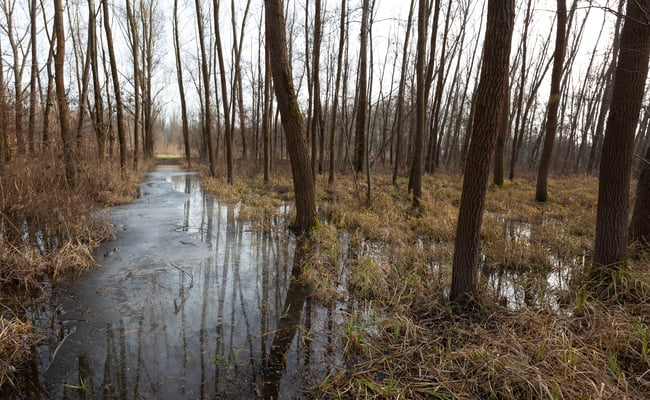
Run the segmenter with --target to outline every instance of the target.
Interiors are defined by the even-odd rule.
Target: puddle
[[[302,256],[294,239],[282,225],[259,231],[236,217],[240,206],[223,204],[216,197],[203,193],[197,175],[182,172],[176,167],[165,166],[149,175],[143,185],[148,192],[131,204],[111,209],[109,218],[115,227],[117,239],[102,246],[95,254],[102,266],[85,274],[58,291],[58,297],[53,303],[62,306],[42,313],[40,327],[53,337],[39,348],[33,374],[40,376],[34,392],[16,398],[123,399],[256,399],[302,399],[301,389],[318,384],[324,377],[343,367],[342,345],[339,337],[344,328],[345,316],[350,312],[344,303],[325,308],[308,297],[305,290],[295,278]]]
[[[556,255],[550,254],[547,261],[551,268],[540,267],[540,271],[517,271],[502,267],[483,268],[482,272],[486,279],[488,289],[492,291],[503,305],[514,311],[518,310],[524,307],[547,307],[555,311],[560,310],[562,293],[569,290],[575,269],[584,267],[585,256],[570,261]],[[498,222],[503,224],[507,243],[524,247],[530,245],[534,231],[534,224],[508,219],[498,214],[494,214]]]

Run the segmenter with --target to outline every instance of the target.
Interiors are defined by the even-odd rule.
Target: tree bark
[[[588,163],[588,172],[591,173],[597,166],[598,154],[600,151],[605,121],[612,102],[613,79],[617,66],[617,61],[620,48],[621,35],[620,28],[623,18],[623,10],[626,0],[620,0],[619,5],[616,24],[614,30],[614,38],[612,48],[612,60],[607,71],[606,76],[605,88],[603,94],[594,137],[590,152]]]
[[[134,139],[133,158],[134,167],[137,168],[139,160],[139,135],[140,117],[141,111],[140,107],[141,103],[140,96],[140,86],[139,55],[139,41],[138,26],[133,12],[131,6],[131,0],[126,0],[126,7],[127,17],[129,25],[131,38],[131,46],[133,62],[133,74],[134,96],[134,109],[133,132]],[[181,100],[183,103],[184,99]]]
[[[315,0],[314,29],[314,38],[312,52],[312,80],[313,88],[312,92],[313,108],[313,114],[311,124],[311,141],[312,145],[311,152],[311,161],[312,173],[315,179],[318,172],[318,167],[322,172],[322,163],[317,167],[317,141],[323,134],[323,128],[321,124],[322,119],[322,115],[320,93],[320,81],[319,77],[320,71],[320,59],[322,22],[321,19],[321,0]]]
[[[8,117],[7,118],[8,104],[7,97],[8,93],[4,83],[4,68],[2,52],[2,44],[0,40],[0,172],[2,172],[4,164],[7,159],[8,148],[8,141],[7,137],[8,133],[7,125]]]
[[[214,23],[216,47],[219,64],[222,98],[222,103],[224,111],[225,133],[227,172],[227,181],[230,185],[234,182],[233,173],[233,133],[232,124],[229,117],[230,115],[227,89],[226,82],[225,69],[219,24],[219,0],[213,0]]]
[[[630,242],[638,242],[647,249],[650,248],[650,147],[649,145],[642,163],[641,174],[637,185],[636,196],[636,200],[630,228]]]
[[[424,136],[426,115],[425,104],[425,83],[424,66],[426,54],[426,38],[428,13],[426,0],[419,0],[418,19],[418,31],[416,63],[416,122],[414,155],[412,171],[412,175],[413,203],[414,207],[418,207],[420,203],[420,199],[422,195],[422,171]]]
[[[560,89],[566,44],[566,23],[567,19],[566,6],[566,0],[557,0],[557,18],[556,37],[554,59],[551,81],[551,87],[546,122],[544,145],[538,171],[536,191],[536,201],[541,202],[546,202],[548,197],[548,176],[558,124],[558,120],[557,115],[560,102]]]
[[[296,219],[291,226],[296,233],[306,233],[316,222],[315,191],[313,176],[311,172],[308,148],[304,131],[304,126],[293,84],[291,69],[287,53],[286,42],[285,20],[280,0],[265,0],[265,15],[266,37],[272,62],[272,68],[273,80],[278,108],[280,112],[290,158],[296,201]]]
[[[75,158],[71,134],[69,127],[69,121],[68,108],[64,83],[65,39],[65,32],[63,22],[63,8],[61,0],[54,0],[54,23],[57,41],[55,64],[55,77],[60,129],[63,147],[63,152],[66,176],[66,180],[69,187],[74,187],[76,182]]]
[[[328,182],[330,185],[334,183],[334,173],[336,156],[335,145],[335,140],[337,128],[337,121],[339,101],[339,92],[342,69],[342,62],[345,40],[345,25],[347,13],[347,5],[346,0],[341,0],[341,8],[340,31],[338,52],[337,61],[337,68],[334,93],[333,96],[332,114],[329,149],[330,149],[329,171]]]
[[[264,107],[262,120],[263,148],[263,174],[265,183],[269,182],[270,163],[271,153],[270,145],[271,129],[272,108],[271,87],[271,81],[272,77],[271,70],[271,64],[270,53],[268,47],[268,40],[265,43],[265,65],[264,88]]]
[[[354,149],[354,168],[357,173],[362,171],[366,155],[365,142],[365,135],[367,124],[367,111],[368,107],[367,88],[367,81],[368,33],[369,29],[368,25],[369,15],[369,0],[363,0],[362,9],[362,16],[360,38],[359,77],[357,91],[357,103],[356,107],[357,111],[355,132]]]
[[[528,0],[524,22],[524,30],[521,38],[522,44],[522,58],[520,79],[517,98],[516,117],[514,128],[510,158],[510,164],[509,179],[514,180],[514,170],[516,165],[520,136],[520,122],[522,115],[523,100],[528,72],[527,66],[528,64],[528,33],[530,25],[532,0]]]
[[[451,300],[460,304],[468,303],[476,293],[477,286],[479,242],[490,160],[495,144],[499,120],[499,109],[502,105],[508,69],[515,10],[514,0],[488,0],[488,13],[481,76],[476,96],[476,112],[472,128],[472,135],[464,177],[454,251],[452,275]]]
[[[123,106],[119,79],[119,73],[117,67],[116,58],[113,45],[112,32],[111,33],[108,0],[102,0],[104,16],[104,25],[109,56],[114,92],[116,106],[118,141],[120,153],[120,168],[123,174],[126,169],[126,153],[127,151],[124,127]]]
[[[233,89],[232,93],[233,99],[233,117],[235,112],[234,98],[236,95],[239,116],[240,130],[242,145],[242,160],[247,158],[248,149],[246,133],[245,114],[243,98],[243,89],[241,67],[241,56],[243,47],[244,31],[251,3],[251,0],[247,0],[243,16],[238,40],[237,35],[235,13],[235,1],[231,0],[231,19],[234,43],[233,44],[235,52],[234,68],[235,76],[233,82]],[[231,126],[234,134],[234,122]]]
[[[37,96],[36,85],[38,73],[38,60],[37,37],[36,14],[37,16],[37,4],[36,0],[31,0],[30,5],[30,22],[31,50],[32,61],[31,65],[30,88],[30,98],[28,128],[29,135],[28,138],[29,151],[33,154],[35,150],[36,118],[36,110]]]
[[[200,0],[195,0],[195,4],[197,16],[197,22],[199,37],[199,43],[201,55],[201,68],[203,79],[204,102],[203,117],[203,137],[207,147],[208,156],[210,167],[210,173],[212,177],[216,177],[216,165],[214,147],[212,139],[212,127],[210,101],[210,79],[204,40],[204,34],[203,19]]]
[[[498,135],[497,137],[493,168],[493,183],[498,186],[504,186],[504,169],[505,147],[510,127],[509,124],[510,97],[509,82],[508,83],[509,76],[506,76],[506,83],[504,88],[505,94],[500,108],[499,115]]]
[[[647,22],[647,11],[650,6],[650,0],[636,0],[628,2],[625,21],[622,29],[620,48],[614,82],[611,105],[605,133],[600,169],[594,260],[594,267],[591,272],[592,278],[606,278],[608,274],[601,268],[616,269],[626,260],[628,243],[629,194],[635,129],[638,121],[648,70],[648,61],[650,49],[650,26]],[[648,208],[642,213],[647,217]]]
[[[96,12],[94,0],[88,0],[89,16],[88,29],[89,55],[93,79],[94,103],[93,118],[93,122],[97,143],[97,153],[100,158],[104,156],[104,152],[106,139],[106,132],[104,124],[104,112],[98,62],[97,51],[96,26]]]
[[[189,137],[189,130],[187,112],[187,107],[185,98],[185,94],[183,78],[183,74],[180,51],[178,19],[178,0],[174,0],[173,17],[173,31],[177,81],[179,90],[181,110],[183,140],[185,153],[186,162],[191,166],[191,159]]]

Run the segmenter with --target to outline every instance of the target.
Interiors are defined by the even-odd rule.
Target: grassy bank
[[[458,314],[446,301],[451,275],[451,263],[462,176],[444,174],[425,178],[425,192],[420,210],[412,209],[406,192],[407,180],[392,186],[389,175],[374,175],[371,203],[363,201],[365,188],[357,186],[349,175],[340,177],[332,187],[322,175],[318,180],[319,210],[324,223],[312,231],[313,251],[301,277],[312,287],[312,295],[327,303],[340,300],[342,284],[350,294],[376,311],[363,317],[353,312],[348,318],[348,329],[340,334],[348,357],[346,370],[327,378],[316,390],[316,397],[378,399],[599,399],[650,399],[650,255],[633,247],[628,267],[613,278],[607,302],[594,298],[585,283],[584,267],[590,263],[595,226],[597,179],[579,176],[550,180],[550,201],[544,205],[534,202],[534,181],[517,180],[489,189],[482,233],[482,292],[478,307]],[[240,218],[259,222],[260,229],[267,229],[268,214],[279,214],[278,207],[293,198],[289,176],[275,177],[265,185],[259,175],[238,178],[232,187],[222,179],[204,179],[206,188],[221,197],[222,201],[241,202]]]
[[[29,319],[29,309],[43,297],[61,275],[78,274],[95,265],[92,253],[100,243],[113,237],[112,227],[98,209],[130,202],[137,193],[137,183],[142,177],[141,171],[130,171],[123,177],[120,173],[118,161],[106,158],[80,161],[77,166],[77,181],[74,189],[67,186],[62,162],[53,157],[45,156],[38,158],[19,158],[4,166],[0,179],[0,255],[0,303],[4,306],[0,310],[0,392],[10,390],[14,383],[15,373],[21,369],[23,360],[30,357],[32,347],[40,339],[32,330]]]

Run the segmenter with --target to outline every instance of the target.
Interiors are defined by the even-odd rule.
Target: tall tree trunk
[[[117,119],[117,123],[118,141],[120,153],[120,168],[123,174],[126,170],[126,156],[127,150],[124,126],[123,107],[119,80],[119,76],[113,44],[112,34],[110,26],[110,18],[108,0],[102,0],[104,17],[104,25],[109,56],[114,91]]]
[[[345,25],[347,13],[347,5],[346,0],[341,0],[341,11],[340,28],[339,43],[337,61],[337,68],[334,93],[333,96],[332,115],[329,146],[330,150],[329,171],[328,182],[330,185],[334,183],[335,155],[335,140],[337,128],[337,122],[339,99],[339,92],[342,68],[342,62],[345,40]]]
[[[418,128],[419,120],[417,116],[417,104],[419,96],[416,88],[416,108],[414,148],[408,190],[412,190],[415,186],[419,186],[421,191],[421,184],[423,164],[425,141],[424,131],[426,128],[426,110],[424,113],[425,128],[423,128],[421,136],[418,133]],[[434,10],[433,24],[430,42],[431,54],[427,69],[423,76],[422,103],[425,108],[428,100],[431,85],[433,81],[437,38],[438,23],[440,12],[440,0],[436,0],[432,3]],[[420,28],[418,25],[418,37],[423,36],[424,43],[417,45],[417,54],[422,53],[424,58],[422,61],[423,67],[426,59],[426,42],[428,18],[430,11],[427,7],[430,3],[426,5],[420,4],[420,12],[425,16],[423,32],[420,35]],[[414,204],[416,204],[415,195],[414,191]],[[421,192],[417,197],[421,196]]]
[[[12,57],[14,80],[14,130],[16,141],[18,154],[23,154],[25,149],[24,140],[24,128],[23,119],[24,115],[23,104],[23,98],[22,75],[23,69],[20,63],[21,44],[16,37],[14,31],[15,28],[13,18],[15,2],[8,4],[4,4],[5,17],[6,21],[6,31],[12,53]]]
[[[273,79],[278,108],[282,116],[282,123],[286,138],[291,164],[296,201],[296,219],[293,224],[293,229],[299,233],[306,233],[316,222],[315,191],[313,176],[311,172],[307,144],[304,131],[304,126],[293,84],[291,69],[287,52],[286,42],[285,20],[280,0],[265,0],[265,15],[266,37],[272,61],[272,69]]]
[[[219,0],[213,0],[214,23],[216,47],[219,64],[220,76],[221,81],[222,103],[224,111],[225,132],[227,171],[227,180],[231,185],[234,181],[233,174],[233,134],[232,125],[228,116],[230,116],[225,71],[225,65],[223,55],[219,23]]]
[[[426,38],[428,13],[426,0],[419,0],[418,19],[418,31],[416,63],[416,123],[414,153],[412,172],[413,206],[419,206],[422,193],[422,170],[424,135],[426,115],[425,104],[425,83],[424,66],[426,54]]]
[[[173,31],[177,80],[179,90],[181,110],[183,140],[185,153],[186,162],[191,166],[191,161],[189,137],[189,130],[187,112],[187,107],[185,98],[185,94],[183,78],[183,73],[180,52],[178,18],[178,0],[174,0],[173,17]]]
[[[369,0],[363,0],[361,28],[360,38],[359,75],[357,91],[357,112],[354,148],[354,168],[357,173],[362,171],[366,155],[365,142],[365,135],[367,123],[367,111],[368,107],[367,88],[367,80],[368,34],[369,28],[368,24],[369,16]]]
[[[97,141],[97,153],[100,158],[104,156],[105,143],[106,139],[106,132],[104,124],[104,114],[102,95],[102,90],[100,82],[100,78],[97,53],[96,26],[96,16],[97,12],[94,0],[88,0],[89,16],[88,29],[89,55],[93,79],[94,104],[93,119],[94,129]]]
[[[270,163],[271,152],[270,145],[271,127],[272,109],[271,86],[271,78],[272,80],[270,52],[268,46],[268,41],[265,41],[265,65],[264,88],[264,96],[263,125],[262,129],[263,139],[263,161],[264,165],[263,169],[264,179],[265,184],[269,181]]]
[[[543,202],[547,202],[548,192],[548,176],[558,124],[558,120],[557,115],[560,102],[560,86],[566,46],[566,23],[567,19],[566,6],[566,0],[557,0],[557,18],[556,37],[554,59],[551,81],[551,89],[548,104],[545,133],[544,145],[538,171],[536,191],[536,201]]]
[[[620,51],[615,74],[611,106],[604,138],[599,177],[599,187],[594,258],[594,268],[591,272],[592,278],[608,278],[607,270],[617,269],[627,258],[628,236],[629,198],[632,158],[634,147],[634,135],[638,120],[643,97],[648,70],[648,61],[650,50],[650,26],[647,22],[647,11],[650,6],[650,0],[628,1],[625,21],[621,33]],[[636,222],[644,222],[638,218],[645,216],[645,225],[647,229],[647,207],[637,216]],[[641,198],[641,207],[647,199]]]
[[[641,174],[638,181],[636,193],[636,200],[631,222],[630,231],[630,242],[638,242],[646,248],[650,248],[650,146],[648,146],[645,156],[642,162]]]
[[[210,167],[210,173],[212,177],[216,177],[216,165],[214,147],[212,139],[212,127],[210,101],[210,78],[204,40],[204,33],[203,18],[200,0],[195,0],[195,5],[197,16],[197,22],[199,38],[199,43],[201,55],[201,68],[203,79],[204,102],[203,117],[203,137],[207,147],[208,156]]]
[[[406,73],[408,69],[407,63],[408,57],[409,42],[412,25],[413,14],[414,10],[415,0],[410,1],[409,11],[402,55],[401,71],[397,101],[397,107],[393,124],[392,134],[395,141],[394,164],[392,180],[392,184],[396,184],[401,161],[402,143],[403,110],[405,85],[406,83]]]
[[[54,23],[57,41],[55,64],[55,72],[57,99],[59,114],[60,131],[62,140],[66,179],[69,186],[74,188],[76,181],[75,159],[71,133],[69,127],[69,121],[68,108],[64,83],[65,39],[65,32],[63,22],[63,8],[61,0],[54,0]]]
[[[621,43],[621,33],[620,29],[623,18],[623,9],[627,0],[620,0],[617,14],[618,16],[615,24],[613,45],[611,54],[612,58],[606,76],[605,88],[603,94],[594,137],[588,161],[588,172],[591,173],[597,166],[598,154],[600,151],[606,117],[611,106],[614,81],[613,80],[617,65],[617,61]]]
[[[139,40],[138,25],[131,6],[131,0],[126,0],[126,7],[127,17],[129,25],[131,38],[131,46],[133,62],[133,77],[134,93],[134,109],[133,132],[134,140],[133,159],[134,167],[137,168],[139,159],[139,134],[140,116],[141,112],[140,107],[141,102],[140,97],[140,88],[139,53]],[[184,103],[184,98],[180,100]]]
[[[516,116],[510,158],[509,180],[514,180],[514,172],[517,160],[517,150],[519,145],[518,143],[520,139],[520,122],[522,115],[522,107],[528,73],[527,65],[528,65],[528,49],[527,45],[528,41],[528,33],[530,25],[532,0],[528,0],[524,22],[524,31],[521,38],[522,44],[522,57],[520,78],[517,97]]]
[[[85,55],[84,63],[81,80],[81,92],[78,103],[78,117],[75,131],[76,141],[76,147],[77,151],[81,151],[83,139],[83,126],[85,115],[85,108],[87,101],[88,88],[89,84],[90,66],[90,54],[88,50]],[[89,51],[90,42],[87,45]]]
[[[447,42],[451,17],[451,9],[452,1],[450,0],[448,4],[443,35],[442,47],[437,71],[436,90],[434,96],[433,108],[431,118],[431,125],[428,149],[424,168],[429,174],[434,172],[435,157],[439,147],[439,126],[440,110],[442,102],[442,97],[444,89],[444,82],[446,78],[445,62],[446,56]],[[435,60],[434,54],[432,54],[427,73],[427,80],[425,88],[425,92],[424,103],[428,103],[433,68],[433,64]],[[432,40],[435,38],[438,24],[436,17],[434,19],[434,31],[432,34]]]
[[[504,186],[504,166],[505,150],[509,129],[510,92],[509,87],[508,76],[506,76],[506,83],[504,88],[505,94],[499,112],[500,117],[499,119],[498,132],[495,151],[493,169],[493,183],[498,186]]]
[[[8,92],[5,87],[4,78],[4,68],[2,52],[2,41],[0,41],[0,173],[2,172],[4,164],[7,160],[8,150],[8,137],[7,139],[8,131],[8,119],[7,115],[8,109],[8,102],[7,98]]]
[[[312,172],[315,180],[317,172],[317,140],[323,133],[321,123],[322,117],[321,110],[320,87],[320,81],[319,77],[320,71],[321,29],[322,31],[321,12],[321,0],[315,0],[314,31],[312,69],[312,78],[313,88],[312,92],[313,106],[313,113],[311,129],[312,146],[311,151],[311,162]],[[322,164],[319,166],[322,172]]]
[[[231,18],[235,53],[234,68],[235,75],[233,84],[233,116],[235,112],[234,98],[236,95],[239,116],[240,130],[242,145],[242,158],[246,160],[248,150],[246,133],[245,114],[243,98],[243,91],[241,67],[241,56],[243,47],[244,31],[250,7],[251,0],[246,0],[246,5],[242,19],[242,23],[240,28],[239,39],[237,35],[235,13],[235,1],[231,0],[231,9],[232,7]],[[232,126],[234,136],[234,123]]]
[[[36,111],[37,95],[36,87],[38,72],[38,58],[36,17],[37,13],[37,0],[31,0],[30,5],[30,25],[31,47],[31,54],[32,58],[30,84],[30,98],[28,128],[29,135],[28,139],[29,145],[29,150],[32,155],[35,151]]]
[[[478,256],[480,240],[480,230],[482,221],[490,160],[495,144],[499,122],[499,110],[502,105],[508,71],[512,35],[514,26],[515,0],[488,0],[488,12],[481,77],[476,96],[476,112],[472,128],[472,135],[464,177],[454,251],[450,300],[461,304],[469,302],[476,293],[478,269]]]

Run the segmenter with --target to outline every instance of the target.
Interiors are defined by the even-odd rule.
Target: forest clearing
[[[288,1],[91,0],[84,2],[0,0],[0,399],[254,399],[650,399],[650,111],[647,87],[650,52],[650,0],[595,2],[584,0],[490,0],[486,1],[410,0],[407,5],[393,0]]]

